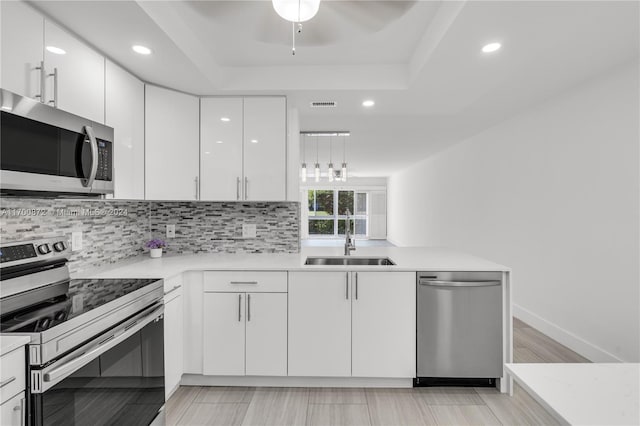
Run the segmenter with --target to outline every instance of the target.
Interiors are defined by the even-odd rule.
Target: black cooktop
[[[48,285],[52,290],[46,299],[33,302],[23,308],[2,316],[0,320],[0,332],[5,333],[11,332],[32,333],[41,332],[92,310],[127,294],[135,291],[159,280],[157,279],[74,279],[61,283]],[[30,291],[17,296],[29,301],[28,294],[34,291]],[[40,287],[39,292],[44,293]]]

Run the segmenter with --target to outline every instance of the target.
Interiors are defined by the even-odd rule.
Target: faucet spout
[[[351,226],[350,225],[350,220],[349,216],[352,214],[350,212],[347,208],[346,212],[345,229],[345,241],[344,252],[345,256],[351,255],[350,252],[356,249],[354,240],[352,240],[350,230]]]

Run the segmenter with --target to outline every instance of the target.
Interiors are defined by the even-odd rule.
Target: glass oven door
[[[31,374],[32,381],[30,403],[31,424],[39,426],[52,425],[76,426],[83,425],[149,425],[156,419],[164,405],[164,378],[163,305],[152,307],[125,321],[115,328],[93,340],[89,343],[58,360],[40,369],[32,367]]]

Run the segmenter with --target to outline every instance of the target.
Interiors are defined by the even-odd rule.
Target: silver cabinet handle
[[[13,411],[20,411],[20,424],[21,426],[25,426],[25,398],[20,399],[20,405],[13,408]]]
[[[174,286],[171,290],[164,292],[165,297],[166,296],[174,292],[180,288],[181,286],[182,285],[178,285]]]
[[[238,296],[238,320],[240,323],[241,319],[241,302],[242,296],[240,293]]]
[[[54,84],[53,89],[53,99],[48,101],[48,103],[52,104],[56,109],[58,105],[57,103],[58,99],[58,69],[54,67],[54,72],[50,74],[48,74],[48,77],[53,77]]]
[[[345,273],[345,299],[348,300],[349,298],[349,292],[348,277],[348,273]]]
[[[1,382],[0,383],[0,388],[1,388],[11,383],[16,380],[16,377],[14,376],[10,378]]]
[[[39,89],[40,93],[35,95],[35,97],[39,99],[41,103],[45,102],[45,92],[46,77],[45,70],[44,61],[41,61],[39,66],[35,67],[36,70],[39,70],[40,74],[39,83],[40,83],[40,87]]]
[[[237,177],[237,183],[236,192],[237,200],[240,200],[240,192],[241,178],[239,177]]]
[[[259,283],[256,281],[230,281],[230,284],[235,285],[245,285],[243,284],[252,285],[256,285]]]
[[[97,141],[94,134],[93,130],[91,126],[84,126],[84,131],[87,137],[84,142],[86,143],[90,143],[91,151],[91,170],[89,175],[87,178],[83,178],[82,181],[83,186],[87,187],[91,187],[94,182],[97,171],[98,165],[98,152]]]
[[[247,294],[247,321],[251,321],[250,304],[250,294]]]
[[[244,179],[244,199],[247,200],[248,200],[248,179],[246,176]]]
[[[197,175],[194,180],[195,182],[195,199],[198,200],[199,198],[199,178]]]
[[[419,284],[427,286],[448,287],[481,287],[501,285],[501,281],[496,280],[478,281],[455,281],[433,280],[419,280]]]
[[[358,300],[358,274],[356,271],[355,276],[355,299]]]

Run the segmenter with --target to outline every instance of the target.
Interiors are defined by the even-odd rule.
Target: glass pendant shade
[[[333,182],[334,180],[334,170],[333,163],[329,163],[328,166],[328,174],[329,182]]]
[[[320,167],[319,163],[316,163],[315,166],[315,182],[319,182],[320,180]]]
[[[273,7],[277,14],[287,21],[296,22],[304,22],[309,20],[315,16],[319,8],[320,0],[272,0]]]
[[[306,182],[307,178],[307,167],[306,163],[302,163],[301,172],[301,180],[302,182]]]
[[[347,163],[342,163],[341,174],[342,181],[345,182],[347,181]]]

